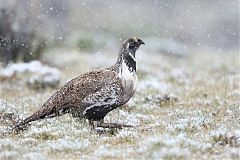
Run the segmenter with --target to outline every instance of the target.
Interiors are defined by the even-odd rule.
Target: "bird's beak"
[[[139,44],[142,45],[142,44],[145,45],[145,43],[141,40],[139,38]]]

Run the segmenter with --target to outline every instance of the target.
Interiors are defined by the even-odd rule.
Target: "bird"
[[[135,37],[131,38],[127,38],[122,44],[119,51],[118,56],[116,63],[112,66],[102,69],[98,69],[82,74],[66,83],[63,87],[59,89],[35,112],[30,116],[15,124],[12,128],[14,130],[23,129],[21,128],[31,122],[47,118],[50,118],[63,115],[69,113],[78,118],[83,119],[87,119],[90,125],[94,128],[98,127],[109,128],[115,128],[132,127],[131,125],[127,125],[115,123],[105,123],[104,118],[109,112],[127,103],[135,93],[137,84],[136,63],[135,54],[141,45],[145,44],[141,39]]]

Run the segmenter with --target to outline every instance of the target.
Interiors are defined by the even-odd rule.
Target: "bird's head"
[[[136,65],[135,54],[140,45],[145,44],[141,39],[133,37],[134,38],[129,38],[124,41],[120,49],[118,59],[116,64],[117,66],[122,63],[126,63],[128,67],[133,68],[131,69],[136,71]]]
[[[145,44],[141,39],[134,37],[133,38],[129,38],[124,41],[122,47],[123,45],[123,49],[129,53],[135,53],[137,49],[138,49],[140,45]]]

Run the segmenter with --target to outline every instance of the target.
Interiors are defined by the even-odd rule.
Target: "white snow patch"
[[[188,159],[192,150],[193,152],[198,151],[199,151],[208,149],[212,147],[211,144],[207,143],[202,143],[186,138],[187,136],[183,134],[179,134],[178,136],[164,135],[155,135],[151,137],[149,137],[142,141],[139,145],[140,146],[137,151],[138,153],[150,155],[149,156],[154,159],[172,157],[169,159],[174,158],[179,158]]]
[[[170,157],[174,158],[178,157],[185,158],[189,157],[190,153],[188,149],[182,149],[179,147],[180,143],[179,139],[168,135],[164,135],[160,136],[156,135],[157,136],[154,136],[147,138],[140,143],[140,146],[137,151],[142,154],[147,154],[153,159],[163,158]]]
[[[131,148],[116,148],[107,144],[105,145],[100,145],[97,149],[96,148],[94,153],[93,155],[93,159],[96,159],[96,157],[100,158],[101,156],[101,158],[105,157],[109,158],[113,158],[119,156],[120,154],[122,158],[125,159],[126,159],[127,156],[129,156],[130,152],[133,152],[133,149]]]
[[[13,159],[19,154],[18,151],[21,147],[20,143],[16,141],[12,141],[14,140],[7,138],[3,138],[5,139],[0,139],[0,159]]]
[[[6,100],[2,99],[0,99],[0,111],[1,115],[0,116],[0,121],[2,117],[3,118],[4,115],[12,116],[13,115],[17,116],[20,119],[22,119],[25,115],[24,111],[20,113],[18,109],[19,109],[19,106],[13,105],[15,104],[10,103]]]
[[[53,150],[59,151],[70,150],[78,150],[76,151],[82,150],[90,146],[90,144],[91,144],[89,140],[77,139],[72,140],[70,139],[59,139],[55,141],[47,141],[45,145],[47,145],[47,146],[48,147]],[[46,146],[43,146],[45,147],[46,147]]]
[[[17,107],[13,104],[7,102],[7,100],[1,99],[0,100],[0,112],[11,113],[16,113],[16,109]]]
[[[233,96],[240,97],[240,90],[238,89],[237,89],[233,90],[233,91],[228,93],[228,96]]]
[[[13,76],[25,73],[30,73],[31,75],[28,81],[29,84],[37,83],[35,82],[40,80],[39,79],[43,82],[47,84],[53,84],[57,83],[57,85],[60,81],[60,72],[57,68],[51,67],[44,65],[39,61],[30,61],[32,62],[24,63],[15,63],[11,64],[7,67],[2,69],[0,69],[0,77],[4,78],[4,79],[13,77]]]
[[[0,155],[0,159],[4,159],[2,160],[7,159],[14,159],[18,156],[18,152],[16,151],[9,151],[3,152],[5,151],[2,152],[1,150]]]
[[[210,135],[213,137],[221,135],[224,135],[228,133],[227,129],[223,127],[219,127],[219,128],[210,132]]]
[[[114,119],[115,119],[117,120],[115,121],[115,120],[114,121],[112,117],[108,117],[108,116],[104,119],[109,122],[113,122],[125,124],[134,126],[138,126],[140,124],[140,120],[135,116],[137,115],[128,112],[122,111],[124,110],[119,110],[118,114],[119,113]]]
[[[6,149],[12,150],[10,149],[16,150],[20,148],[20,147],[18,142],[13,142],[11,139],[7,138],[3,138],[5,139],[0,139],[0,148],[3,149],[8,148]]]
[[[7,67],[3,69],[0,70],[0,76],[10,77],[14,75],[14,74],[28,72],[44,74],[52,74],[58,76],[59,76],[59,70],[55,68],[44,65],[39,61],[32,61],[28,63],[19,63],[11,64]]]
[[[228,147],[230,148],[226,148],[226,152],[225,152],[220,156],[225,158],[222,159],[239,159],[240,155],[240,150],[238,146],[238,148],[234,148]]]
[[[199,110],[198,109],[194,111],[189,111],[177,109],[176,109],[167,115],[173,117],[172,119],[174,119],[174,117],[179,117],[175,120],[171,122],[173,123],[167,125],[166,128],[170,131],[175,132],[173,131],[185,132],[189,131],[191,132],[195,132],[202,129],[203,125],[212,123],[214,120],[212,116],[210,115],[206,115]]]
[[[110,151],[108,147],[106,145],[102,145],[96,149],[93,155],[95,156],[93,157],[114,157],[114,156],[119,154],[118,152],[117,154],[112,151],[113,150]]]
[[[170,157],[175,158],[184,158],[184,159],[190,156],[190,152],[186,149],[182,149],[178,147],[174,147],[170,148],[166,147],[162,147],[164,148],[160,148],[162,149],[158,151],[160,152],[154,152],[152,156],[153,156],[153,159],[166,158]]]
[[[24,154],[22,158],[22,159],[27,160],[46,160],[47,158],[48,157],[44,154],[39,152],[31,152]]]
[[[85,135],[89,133],[89,128],[83,128],[79,129],[78,127],[84,127],[83,125],[78,122],[74,121],[71,116],[65,115],[64,116],[52,118],[39,121],[32,122],[32,124],[28,130],[24,135],[25,138],[31,137],[35,137],[42,134],[49,134],[50,136],[57,137],[62,137],[67,138],[68,134],[76,136]],[[68,129],[66,132],[65,129],[68,128]]]
[[[150,79],[152,80],[145,80],[139,81],[138,85],[138,89],[137,87],[138,91],[139,91],[147,89],[152,88],[156,89],[162,92],[166,92],[170,87],[170,84],[163,82],[161,82],[155,79]]]

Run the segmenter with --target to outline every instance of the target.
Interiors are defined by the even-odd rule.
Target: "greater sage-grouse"
[[[136,72],[136,63],[135,54],[140,45],[144,44],[143,40],[136,38],[129,38],[124,41],[120,49],[118,56],[117,62],[112,66],[107,68],[91,71],[87,73],[81,75],[71,80],[67,83],[60,89],[53,94],[36,112],[29,117],[14,126],[13,129],[21,129],[25,125],[30,122],[42,119],[47,118],[58,116],[68,113],[72,113],[72,114],[81,118],[87,118],[90,124],[94,127],[119,128],[126,127],[131,127],[127,125],[112,123],[104,123],[103,120],[107,113],[118,107],[127,103],[133,95],[136,88],[137,77]]]

